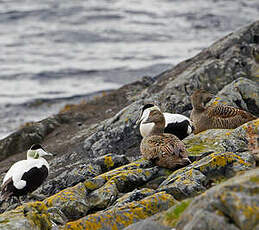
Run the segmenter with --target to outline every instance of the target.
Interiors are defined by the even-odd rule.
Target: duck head
[[[146,124],[153,123],[154,125],[150,134],[151,135],[158,134],[162,134],[164,131],[165,123],[165,119],[163,114],[159,109],[155,108],[151,110],[150,111],[147,118],[141,122],[143,123],[141,124]]]
[[[153,104],[147,104],[143,106],[140,113],[139,112],[139,116],[136,122],[137,125],[141,123],[142,121],[142,123],[148,119],[150,111],[154,110],[158,110],[160,111],[159,107]]]
[[[197,90],[191,95],[191,102],[194,109],[198,109],[202,110],[204,109],[206,104],[214,97],[214,95],[210,93],[205,90],[201,89]]]
[[[33,144],[29,150],[27,152],[27,158],[37,159],[44,156],[54,156],[50,153],[45,151],[43,147],[39,144]]]

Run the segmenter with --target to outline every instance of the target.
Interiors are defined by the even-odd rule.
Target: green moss
[[[190,155],[199,155],[205,152],[210,151],[218,151],[220,147],[217,145],[215,145],[215,139],[217,139],[217,137],[210,139],[212,138],[204,138],[198,134],[199,135],[197,135],[190,139],[184,140],[187,150],[188,151]]]
[[[256,62],[259,63],[259,54],[256,54],[255,57],[254,57]],[[259,73],[259,70],[258,71]]]
[[[201,154],[201,153],[206,151],[207,147],[205,145],[199,144],[195,144],[197,145],[194,145],[190,147],[187,149],[190,154],[193,155],[197,155]]]
[[[252,178],[251,176],[250,181],[254,183],[259,183],[259,177],[255,176],[253,177]]]
[[[192,200],[185,200],[174,206],[168,211],[166,212],[165,219],[164,221],[166,225],[168,225],[172,227],[175,227],[177,223],[179,218],[189,205],[191,201]]]
[[[2,219],[0,217],[0,224],[10,223],[8,222],[10,222],[9,219],[6,218]]]
[[[190,201],[185,201],[181,202],[178,206],[177,204],[173,212],[173,213],[176,218],[179,218],[180,216],[189,205],[190,203]]]

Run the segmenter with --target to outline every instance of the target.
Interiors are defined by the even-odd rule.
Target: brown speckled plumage
[[[171,134],[163,133],[165,121],[163,114],[158,110],[154,110],[150,112],[147,122],[154,122],[155,124],[150,134],[142,139],[140,147],[141,152],[144,158],[154,162],[157,165],[163,167],[172,169],[181,166],[189,164],[190,160],[188,158],[188,153],[185,148],[184,143],[177,137]]]
[[[190,117],[194,124],[195,129],[194,134],[204,131],[208,129],[231,129],[236,128],[245,123],[252,120],[256,119],[257,117],[248,112],[234,107],[223,105],[209,106],[205,107],[206,103],[212,98],[212,95],[204,90],[197,90],[192,94],[191,99],[193,108]]]

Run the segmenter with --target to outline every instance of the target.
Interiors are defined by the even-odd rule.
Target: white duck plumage
[[[6,174],[3,180],[2,189],[2,195],[5,200],[12,196],[17,196],[24,195],[35,190],[35,189],[39,187],[46,178],[48,174],[49,169],[49,165],[47,161],[42,157],[48,155],[52,155],[44,150],[39,144],[35,144],[27,152],[27,159],[19,161],[12,165]]]
[[[180,139],[182,140],[193,132],[194,128],[190,119],[184,115],[178,114],[167,113],[163,113],[166,122],[164,132],[166,133],[170,133],[175,135]],[[154,126],[154,123],[147,123],[143,124],[143,121],[144,122],[148,119],[150,111],[155,108],[160,109],[156,106],[152,104],[148,104],[144,106],[143,106],[140,117],[139,121],[140,123],[140,128],[139,126],[140,132],[142,137],[145,137],[149,135]]]

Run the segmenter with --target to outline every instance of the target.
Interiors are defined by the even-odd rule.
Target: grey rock
[[[129,192],[125,194],[121,197],[117,199],[115,203],[114,202],[113,207],[120,207],[124,205],[133,201],[137,201],[142,199],[148,196],[152,195],[157,192],[156,191],[152,189],[145,188],[141,189],[136,189],[131,192]]]
[[[171,227],[167,227],[163,226],[152,220],[151,221],[148,217],[148,219],[146,219],[142,221],[140,221],[125,228],[123,229],[126,230],[169,230],[173,229]]]
[[[53,131],[55,128],[59,127],[64,120],[60,119],[61,118],[57,116],[53,116],[45,119],[40,122],[36,122],[22,128],[5,138],[1,140],[0,141],[0,160],[1,160],[9,156],[19,152],[22,152],[30,148],[32,144],[37,143],[41,143],[46,135]]]
[[[81,229],[110,230],[115,229],[113,228],[119,229],[123,229],[129,225],[137,222],[141,220],[149,217],[157,213],[165,210],[175,204],[175,201],[171,195],[161,192],[147,197],[139,201],[133,202],[128,203],[121,207],[117,208],[110,208],[112,209],[96,212],[95,214],[91,214],[80,219],[75,222],[76,226],[80,226]],[[75,226],[73,222],[69,222],[60,229],[66,230],[70,229]]]
[[[225,86],[224,88],[217,93],[216,98],[215,98],[208,104],[224,104],[232,106],[243,109],[244,110],[249,111],[255,115],[259,116],[259,82],[253,81],[247,78],[242,77]]]
[[[129,106],[125,108],[117,114],[112,118],[105,121],[100,124],[98,130],[84,141],[84,149],[87,155],[94,156],[102,155],[108,152],[112,152],[118,154],[127,154],[127,156],[132,156],[133,160],[137,158],[131,153],[130,149],[138,146],[138,143],[140,143],[140,136],[139,131],[137,127],[135,127],[135,123],[137,119],[139,110],[142,104],[139,100],[139,102],[133,103]]]
[[[235,173],[241,171],[250,169],[255,167],[255,160],[252,155],[246,152],[242,153],[235,153],[228,152],[224,153],[215,153],[203,158],[199,161],[195,162],[188,166],[184,168],[178,170],[174,172],[164,181],[163,181],[159,187],[159,191],[165,191],[173,196],[179,200],[195,196],[203,192],[209,187],[211,186],[211,183],[216,181],[221,178],[229,178],[235,175]]]
[[[246,123],[239,127],[235,129],[213,129],[207,130],[198,134],[187,137],[184,141],[188,151],[189,151],[190,155],[198,155],[208,151],[217,152],[225,152],[229,151],[234,152],[241,152],[248,151],[249,146],[248,145],[251,140],[250,133],[252,133],[257,136],[259,133],[258,123],[259,119],[257,119]]]
[[[54,168],[56,164],[60,163],[60,159],[57,159],[55,163],[51,161],[51,170],[55,172],[56,176],[48,179],[48,181],[37,191],[44,194],[48,196],[52,195],[60,191],[65,188],[73,186],[77,184],[86,180],[87,179],[95,177],[105,172],[126,164],[129,162],[125,155],[118,155],[108,154],[103,156],[95,158],[91,163],[84,162],[80,161],[74,162],[70,159],[66,159],[67,162],[71,162],[66,165],[66,166],[62,168],[61,172],[59,168]]]
[[[175,229],[184,230],[193,230],[204,229],[211,230],[222,229],[223,225],[225,230],[235,230],[239,229],[244,230],[250,230],[258,228],[259,210],[258,211],[259,201],[259,194],[258,196],[259,188],[259,169],[255,169],[247,172],[240,176],[237,176],[223,183],[212,188],[205,193],[195,198],[184,212],[181,217]]]

